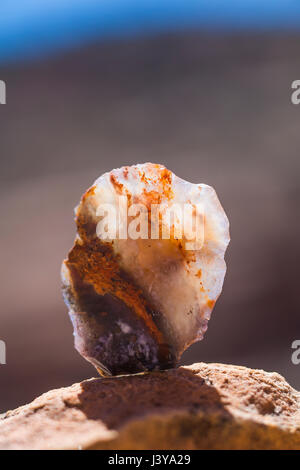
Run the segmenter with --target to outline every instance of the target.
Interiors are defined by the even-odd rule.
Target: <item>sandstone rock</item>
[[[0,416],[0,448],[7,449],[189,449],[300,449],[300,393],[296,391],[278,374],[231,365],[198,363],[188,367],[134,375],[92,379],[62,389],[49,391],[29,404]]]

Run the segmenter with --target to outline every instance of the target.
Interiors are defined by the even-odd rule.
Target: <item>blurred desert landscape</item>
[[[300,77],[300,37],[296,34],[207,34],[191,32],[136,39],[119,40],[98,44],[24,64],[1,66],[0,75],[7,85],[7,104],[0,107],[1,184],[0,189],[1,224],[0,239],[1,261],[1,293],[0,337],[7,345],[7,364],[0,366],[0,413],[25,403],[44,392],[94,376],[96,372],[73,348],[72,328],[60,291],[60,264],[72,245],[75,234],[73,211],[81,195],[99,175],[115,167],[148,161],[162,163],[180,177],[196,183],[210,184],[215,188],[231,222],[231,242],[226,257],[228,269],[222,294],[216,305],[204,340],[192,346],[183,356],[182,363],[187,364],[200,361],[228,363],[279,372],[296,388],[300,389],[300,367],[291,363],[292,341],[300,338],[299,290],[300,231],[299,214],[300,192],[299,178],[300,162],[300,108],[291,104],[291,83]]]

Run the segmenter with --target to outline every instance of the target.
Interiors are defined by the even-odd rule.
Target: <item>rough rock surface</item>
[[[170,370],[109,378],[100,378],[87,380],[67,388],[49,391],[27,405],[0,416],[0,448],[9,449],[282,449],[300,449],[300,393],[296,391],[278,374],[231,365],[201,363]]]

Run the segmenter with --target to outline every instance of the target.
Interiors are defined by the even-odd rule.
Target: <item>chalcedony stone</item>
[[[183,352],[193,343],[203,338],[214,305],[221,292],[226,269],[224,256],[229,240],[229,222],[213,188],[204,184],[193,184],[183,180],[161,165],[146,163],[113,170],[99,177],[83,196],[75,211],[77,228],[75,243],[62,266],[63,293],[74,329],[75,345],[80,354],[93,364],[102,375],[115,375],[175,367]],[[113,216],[109,219],[106,212],[111,208]],[[107,227],[113,218],[113,227]],[[193,210],[185,212],[183,206]]]

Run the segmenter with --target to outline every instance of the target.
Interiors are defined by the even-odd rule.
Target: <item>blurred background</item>
[[[2,0],[0,8],[0,79],[7,83],[7,105],[0,105],[0,204],[1,224],[0,237],[1,283],[0,339],[7,343],[7,365],[0,365],[0,412],[28,402],[43,392],[95,376],[96,372],[73,348],[72,329],[60,291],[60,264],[72,245],[75,234],[73,210],[81,195],[100,174],[116,167],[149,161],[162,163],[180,177],[196,183],[207,183],[215,188],[230,220],[232,240],[226,256],[228,269],[222,294],[215,307],[205,339],[191,347],[183,356],[182,363],[188,364],[199,361],[231,363],[280,372],[295,388],[300,388],[300,367],[291,363],[292,341],[300,338],[299,296],[300,108],[291,103],[291,83],[300,78],[300,5],[295,1],[239,1],[147,0],[73,1]]]

